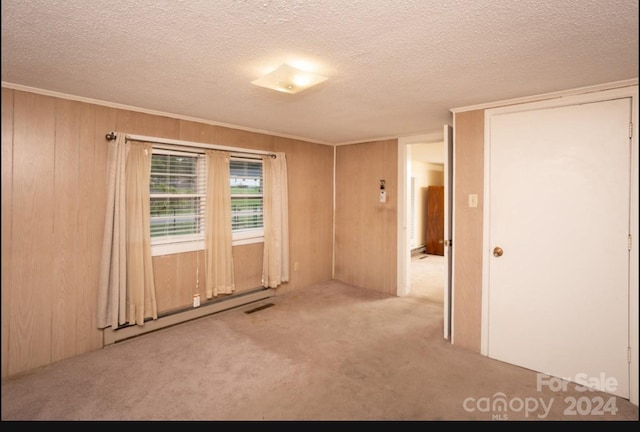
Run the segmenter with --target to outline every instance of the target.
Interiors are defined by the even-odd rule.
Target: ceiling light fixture
[[[298,69],[286,64],[283,64],[266,75],[253,81],[252,84],[285,93],[294,94],[318,84],[329,78]]]

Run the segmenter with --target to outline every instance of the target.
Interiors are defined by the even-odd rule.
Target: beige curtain
[[[126,143],[124,134],[118,133],[115,140],[109,142],[107,174],[108,190],[102,255],[98,288],[98,307],[97,320],[98,328],[116,327],[129,323],[143,324],[145,317],[157,319],[157,312],[151,262],[149,230],[149,186],[151,151],[151,144],[134,144]]]
[[[233,270],[232,247],[231,202],[230,179],[230,153],[213,150],[206,150],[206,157],[208,174],[206,188],[205,223],[206,297],[211,298],[220,294],[231,294],[235,291]]]
[[[268,156],[263,157],[264,167],[263,177],[264,181],[263,198],[264,220],[264,244],[262,285],[268,288],[275,288],[285,282],[289,282],[289,250],[288,205],[288,183],[286,157],[284,153],[278,151],[275,158]]]
[[[149,196],[152,149],[152,145],[148,143],[132,143],[129,148],[126,164],[126,208],[127,230],[127,287],[128,319],[129,323],[143,325],[145,318],[157,319],[157,308],[153,275],[150,238],[150,200]]]
[[[120,325],[126,323],[126,229],[124,207],[125,209],[125,171],[126,151],[125,136],[117,133],[116,139],[108,143],[107,178],[108,189],[102,255],[98,288],[98,308],[97,312],[98,328],[105,328],[111,326],[115,329]]]

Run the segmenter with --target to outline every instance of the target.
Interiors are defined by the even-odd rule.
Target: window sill
[[[201,250],[204,250],[204,240],[197,240],[199,241],[194,241],[175,243],[151,245],[151,253],[152,257],[183,253],[193,252]],[[258,237],[247,237],[235,239],[232,242],[232,246],[236,246],[260,243],[264,242],[264,236],[260,236]]]

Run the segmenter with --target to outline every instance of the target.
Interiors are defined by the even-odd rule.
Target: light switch
[[[468,199],[469,203],[469,207],[470,207],[474,208],[478,206],[478,195],[476,194],[469,194]]]

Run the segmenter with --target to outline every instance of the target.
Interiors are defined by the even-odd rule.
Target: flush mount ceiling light
[[[251,82],[253,84],[285,93],[294,94],[327,80],[327,77],[300,70],[286,64],[283,64],[268,74]]]

